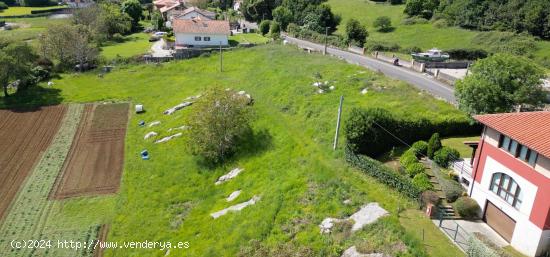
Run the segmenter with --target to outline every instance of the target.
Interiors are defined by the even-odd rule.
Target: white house
[[[228,46],[228,37],[231,33],[229,23],[228,21],[220,20],[203,20],[199,19],[186,20],[176,19],[173,20],[173,29],[176,40],[176,49],[189,48],[216,47],[220,45],[224,46]]]
[[[483,115],[473,117],[485,126],[472,163],[461,175],[462,181],[467,183],[469,195],[478,202],[482,209],[482,216],[484,221],[516,249],[527,256],[546,256],[550,251],[550,112],[526,112]]]

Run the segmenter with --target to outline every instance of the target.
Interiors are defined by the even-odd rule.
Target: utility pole
[[[219,44],[220,60],[220,72],[223,72],[223,56],[222,47],[222,43],[220,40]]]
[[[326,55],[327,53],[328,36],[328,27],[326,27],[325,30],[325,39],[324,50],[323,55]]]
[[[341,115],[342,111],[342,107],[344,98],[343,95],[340,98],[340,102],[338,111],[337,122],[335,136],[334,141],[333,150],[336,150],[338,142],[339,131],[340,127]]]

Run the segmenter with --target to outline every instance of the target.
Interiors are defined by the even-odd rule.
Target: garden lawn
[[[472,150],[472,148],[464,144],[464,142],[469,141],[478,141],[480,140],[480,136],[473,136],[469,137],[459,137],[447,138],[442,140],[442,144],[443,146],[447,146],[455,149],[459,151],[461,159],[462,158],[471,158]]]
[[[418,239],[417,233],[423,229],[430,232],[435,228],[428,219],[420,215],[412,216],[406,223],[397,217],[398,210],[417,208],[416,204],[394,191],[346,164],[343,157],[343,134],[338,151],[331,151],[340,94],[345,96],[343,118],[344,123],[352,107],[384,107],[399,115],[433,119],[468,118],[453,107],[405,84],[339,60],[318,55],[310,55],[290,46],[267,45],[224,53],[224,73],[218,72],[218,55],[156,65],[122,66],[99,78],[96,73],[65,75],[55,81],[54,89],[59,90],[56,101],[62,98],[64,102],[124,101],[143,104],[146,112],[140,115],[132,114],[127,132],[125,166],[120,193],[113,197],[82,198],[63,201],[63,208],[54,208],[57,221],[49,223],[63,229],[63,219],[74,225],[81,220],[88,223],[96,221],[106,211],[103,222],[111,224],[108,240],[117,242],[150,241],[190,242],[190,249],[171,249],[171,256],[235,256],[255,239],[270,250],[282,245],[294,248],[309,248],[315,256],[340,256],[344,249],[368,240],[386,246],[402,241],[414,256],[437,256],[437,252],[454,253],[458,251],[451,242],[440,240],[437,251],[431,250]],[[203,93],[208,87],[216,87],[246,90],[255,100],[254,135],[249,137],[239,152],[222,166],[205,167],[185,151],[185,136],[163,144],[155,144],[142,138],[147,132],[156,131],[159,138],[172,134],[167,129],[184,125],[186,116],[194,110],[192,106],[168,116],[161,114],[164,110],[183,101],[186,97]],[[338,233],[332,235],[320,235],[318,226],[325,217],[347,217],[368,202],[378,202],[392,215],[354,234]],[[104,256],[165,256],[165,251],[146,249],[109,249]],[[261,196],[261,200],[237,213],[230,213],[215,220],[208,214],[248,200],[254,195]],[[231,181],[215,186],[216,179],[236,167],[244,168],[243,172]],[[319,80],[335,85],[335,90],[324,94],[318,94],[312,84]],[[136,126],[140,120],[162,122],[153,128]],[[241,195],[230,204],[224,200],[234,190],[242,190]],[[143,162],[138,154],[146,148],[152,159]],[[13,98],[21,101],[30,100],[30,95]],[[362,88],[369,88],[369,94],[360,95]],[[110,206],[105,208],[97,207],[97,203]],[[349,198],[352,204],[342,204]],[[315,79],[317,73],[323,78]]]
[[[229,40],[233,40],[239,43],[261,44],[265,44],[269,42],[271,40],[270,39],[256,33],[247,33],[245,34],[236,34],[229,37]]]
[[[113,59],[117,57],[127,58],[142,55],[148,53],[152,44],[148,40],[150,35],[146,33],[136,33],[124,37],[124,41],[119,43],[115,42],[109,42],[102,46],[101,56],[107,59]]]
[[[346,21],[353,18],[359,21],[368,28],[369,34],[368,40],[380,41],[399,44],[402,48],[419,47],[423,50],[427,50],[435,47],[444,50],[456,48],[484,48],[472,42],[472,39],[481,32],[454,27],[449,27],[437,28],[431,23],[424,24],[404,25],[401,23],[408,17],[403,12],[405,5],[399,5],[379,4],[366,0],[329,0],[328,3],[334,12],[342,16],[342,21],[339,26],[337,33],[344,34]],[[550,67],[550,41],[538,41],[537,44],[538,49],[534,52],[532,57],[540,63],[547,67]],[[379,32],[372,25],[375,19],[381,16],[386,16],[390,17],[394,31],[385,33]]]
[[[11,16],[30,15],[31,11],[42,10],[46,10],[57,9],[66,8],[63,6],[49,6],[47,7],[9,7],[9,8],[2,11],[0,11],[0,16]]]

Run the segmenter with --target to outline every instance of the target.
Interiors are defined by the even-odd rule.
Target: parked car
[[[160,40],[161,37],[159,36],[152,36],[149,38],[149,42],[155,42],[159,40]]]
[[[168,32],[159,31],[157,32],[156,33],[155,31],[154,36],[161,37],[168,34],[166,33]]]

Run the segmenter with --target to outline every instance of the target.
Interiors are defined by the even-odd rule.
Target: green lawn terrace
[[[146,112],[138,115],[132,113],[127,133],[124,172],[119,195],[65,200],[62,208],[56,208],[52,216],[60,223],[52,222],[62,230],[65,225],[60,221],[69,220],[72,227],[81,220],[89,223],[90,218],[111,224],[108,241],[189,241],[191,248],[180,250],[172,249],[170,255],[201,256],[234,256],[254,245],[251,240],[258,240],[262,246],[275,252],[281,246],[310,250],[314,256],[337,256],[350,246],[372,241],[377,251],[393,251],[383,246],[401,242],[412,256],[464,255],[442,234],[428,245],[422,243],[422,229],[436,236],[440,231],[418,211],[415,203],[357,170],[348,167],[343,158],[344,135],[336,152],[331,150],[340,95],[345,96],[343,118],[344,123],[352,107],[380,107],[410,118],[445,119],[468,119],[452,106],[408,85],[336,59],[305,53],[293,47],[271,44],[247,49],[224,52],[224,71],[219,73],[219,55],[152,65],[138,65],[120,66],[101,77],[95,72],[79,74],[65,74],[55,80],[49,96],[42,98],[41,103],[127,102],[144,104]],[[254,99],[255,120],[253,124],[254,133],[240,151],[222,166],[207,167],[186,152],[184,136],[160,145],[144,140],[144,135],[151,131],[159,132],[158,139],[172,134],[167,130],[185,125],[185,118],[193,109],[193,105],[168,116],[161,113],[188,97],[203,93],[209,86],[247,91]],[[369,202],[378,202],[391,215],[353,234],[320,235],[318,226],[325,217],[347,217]],[[165,256],[165,251],[138,249],[109,249],[104,256]],[[248,201],[255,195],[261,196],[261,200],[239,212],[231,213],[214,220],[209,214],[237,203]],[[221,185],[213,185],[218,177],[237,167],[245,169],[239,176]],[[335,89],[320,93],[313,83],[326,82]],[[160,121],[160,125],[151,128],[138,126],[140,119],[147,122]],[[225,198],[237,189],[243,191],[231,204]],[[152,159],[143,162],[138,154],[146,148]],[[114,206],[113,211],[107,211],[96,204]],[[22,95],[19,100],[31,100]],[[360,94],[365,87],[368,93]]]
[[[456,27],[439,27],[430,21],[425,24],[404,25],[403,22],[407,17],[403,12],[405,5],[393,5],[382,3],[377,3],[367,0],[329,0],[328,3],[333,11],[337,14],[341,15],[342,20],[336,33],[343,34],[345,30],[345,25],[347,20],[353,18],[359,21],[367,27],[369,33],[368,40],[400,44],[401,48],[419,47],[425,51],[429,49],[436,48],[446,50],[460,48],[479,48],[486,49],[490,46],[477,44],[473,39],[484,32],[464,29]],[[546,68],[550,67],[550,41],[537,40],[535,44],[537,48],[535,51],[531,52],[529,57],[546,66]],[[379,32],[373,27],[373,23],[376,18],[382,16],[386,16],[390,17],[394,30],[390,32]]]
[[[66,6],[56,6],[36,7],[28,7],[12,6],[7,9],[0,11],[0,16],[8,17],[11,16],[15,16],[30,15],[32,11],[38,11],[49,10],[62,9],[68,7]]]

